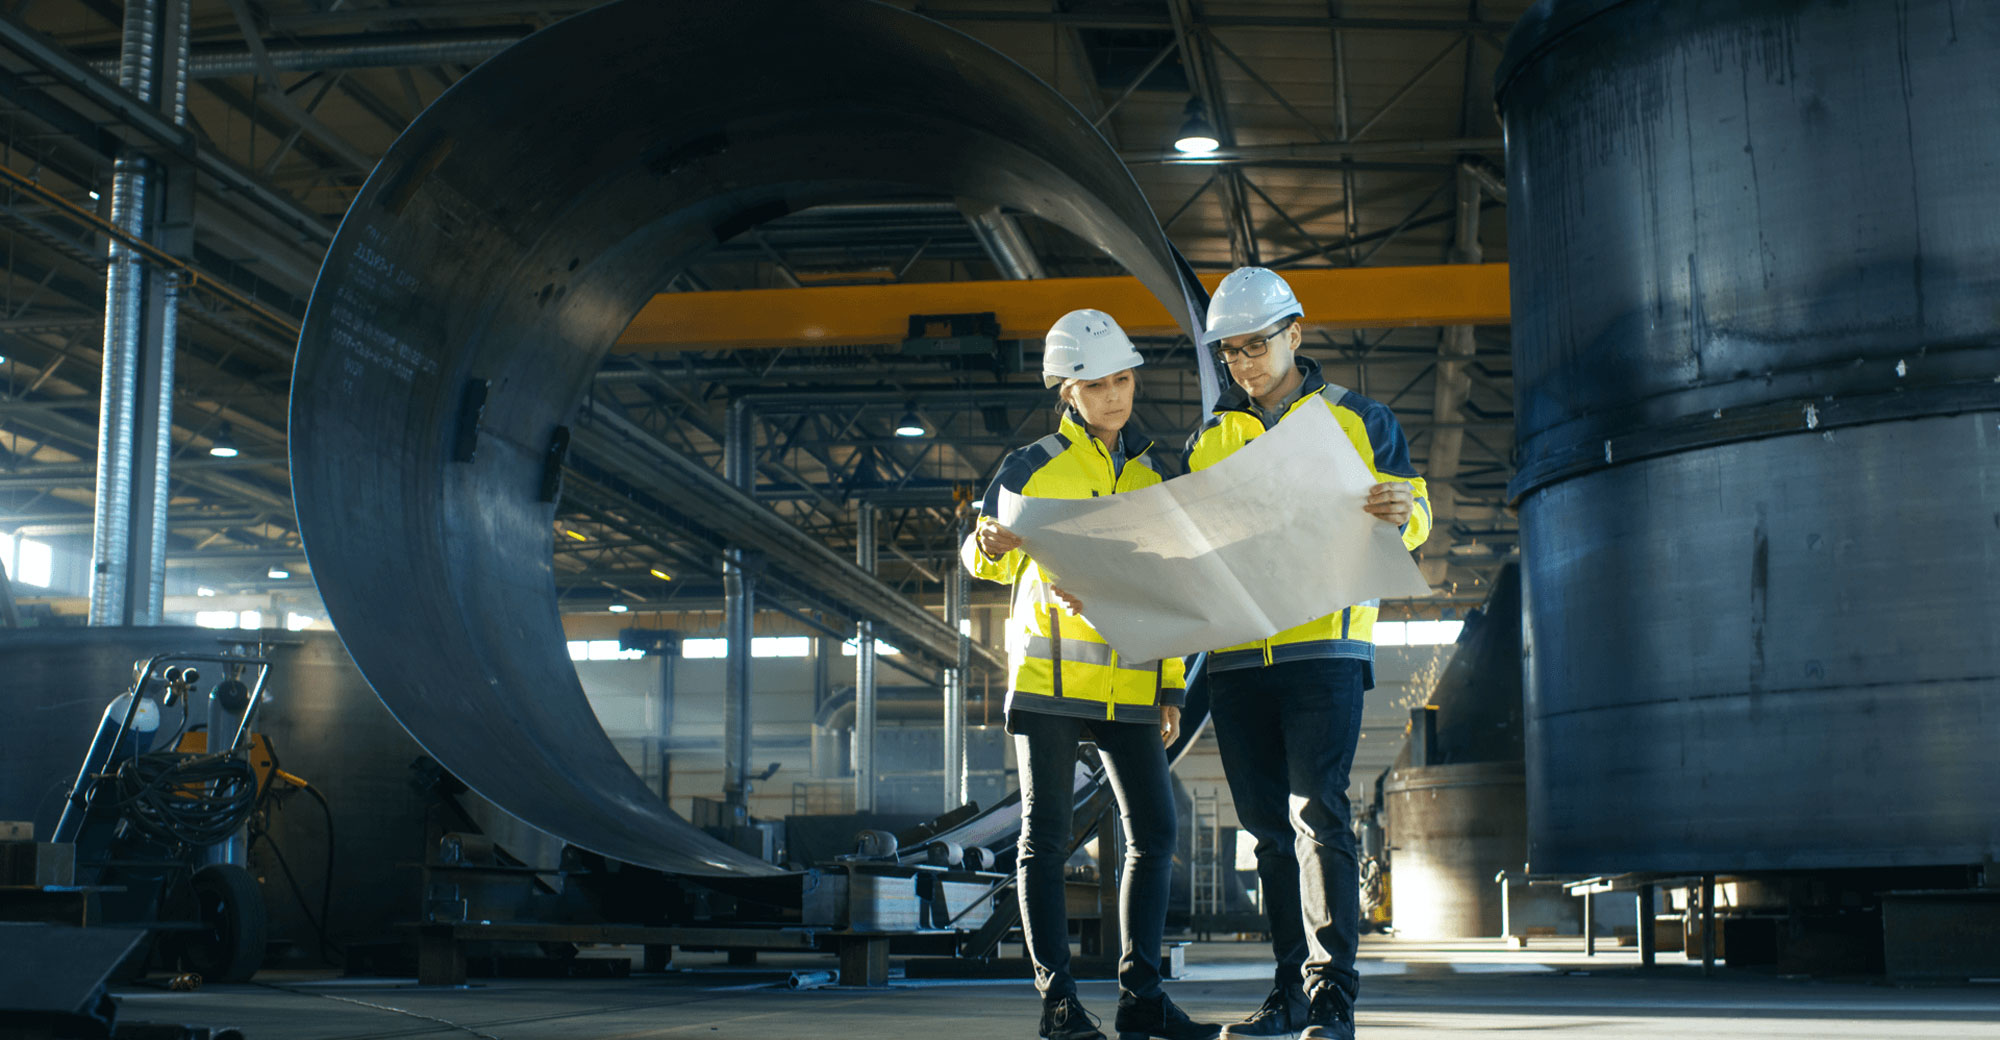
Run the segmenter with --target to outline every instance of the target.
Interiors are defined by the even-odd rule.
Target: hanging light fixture
[[[239,451],[233,439],[232,430],[229,423],[223,422],[208,451],[211,456],[221,458],[233,458],[239,456]]]
[[[898,421],[894,431],[897,436],[909,438],[919,438],[927,436],[929,432],[915,408],[913,403]]]
[[[1190,98],[1184,111],[1184,121],[1174,143],[1174,148],[1184,155],[1203,155],[1215,152],[1221,146],[1215,129],[1206,116],[1204,106],[1199,98]]]
[[[272,566],[267,572],[267,578],[271,580],[287,580],[291,576],[289,571],[280,566]]]

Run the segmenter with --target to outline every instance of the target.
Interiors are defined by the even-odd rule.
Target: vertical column
[[[1435,382],[1436,387],[1432,415],[1434,421],[1423,475],[1431,482],[1429,492],[1434,518],[1440,525],[1456,515],[1455,479],[1461,466],[1465,430],[1456,424],[1470,388],[1469,365],[1477,350],[1474,326],[1451,326],[1443,329]],[[1479,238],[1479,220],[1483,189],[1476,171],[1463,163],[1456,170],[1456,201],[1453,242],[1450,257],[1452,263],[1477,264],[1483,260],[1483,252]],[[1441,544],[1437,553],[1427,554],[1424,568],[1426,580],[1435,583],[1445,580],[1446,545]]]
[[[876,715],[876,673],[875,640],[871,621],[864,619],[857,622],[856,673],[856,710],[853,757],[856,787],[855,812],[862,813],[874,812],[874,762]],[[876,507],[871,503],[863,502],[858,506],[856,563],[862,569],[873,576],[877,566]]]
[[[750,699],[754,604],[754,581],[749,553],[733,546],[725,552],[724,571],[725,618],[724,625],[728,647],[725,674],[724,746],[724,800],[739,822],[746,822],[752,727]],[[738,399],[729,406],[725,436],[724,466],[727,479],[747,495],[754,490],[751,425],[751,416],[746,401]]]
[[[1655,887],[1649,883],[1638,886],[1637,892],[1637,930],[1636,937],[1642,966],[1652,967],[1656,964],[1657,950],[1657,935],[1655,929],[1656,912],[1654,908],[1655,898]]]
[[[679,633],[662,633],[650,653],[657,658],[659,666],[659,688],[650,727],[654,735],[650,751],[660,775],[657,792],[663,800],[670,798],[672,789],[670,748],[674,721],[677,664],[682,649]]]
[[[164,273],[146,270],[138,251],[115,239],[108,248],[90,612],[92,625],[157,625],[163,605],[174,353],[178,288]],[[119,65],[119,85],[144,101],[162,106],[177,124],[185,124],[188,0],[134,0],[126,5]],[[124,233],[182,255],[191,249],[192,178],[179,170],[163,178],[142,155],[125,155],[114,164],[110,220]]]
[[[947,669],[944,704],[944,811],[948,812],[965,804],[969,799],[966,754],[967,731],[966,721],[967,682],[969,670],[969,634],[963,630],[967,612],[967,574],[955,558],[948,561],[944,581],[946,596],[946,619],[957,638],[957,653],[953,667]],[[962,512],[955,544],[962,544],[971,531]]]

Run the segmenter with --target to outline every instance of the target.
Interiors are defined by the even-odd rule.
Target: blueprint
[[[1304,407],[1215,466],[1141,490],[1091,499],[1028,498],[1003,491],[997,519],[1023,539],[1023,548],[1061,588],[1082,601],[1084,616],[1127,661],[1151,661],[1259,640],[1350,605],[1383,598],[1422,597],[1431,593],[1395,527],[1362,511],[1375,480],[1330,411]]]

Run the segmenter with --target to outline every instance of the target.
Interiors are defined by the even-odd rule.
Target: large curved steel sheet
[[[1990,188],[2000,137],[1966,130],[2000,121],[2000,7],[1929,0],[1876,4],[1775,0],[1544,0],[1517,28],[1499,79],[1509,150],[1510,244],[1525,601],[1530,847],[1535,870],[1569,873],[1766,869],[1971,863],[2000,855],[2000,814],[1983,778],[2000,771],[2000,437],[2000,198]]]
[[[305,547],[330,614],[365,676],[419,743],[478,792],[529,823],[612,858],[683,874],[761,873],[772,869],[707,837],[678,818],[631,773],[597,725],[567,659],[550,567],[552,504],[539,495],[552,434],[572,416],[600,359],[637,309],[704,251],[759,222],[814,204],[884,195],[966,197],[1010,206],[1057,222],[1107,252],[1191,323],[1197,296],[1130,175],[1085,118],[1022,68],[968,37],[886,5],[839,0],[672,5],[626,0],[576,16],[529,38],[467,75],[412,126],[367,181],[329,252],[304,325],[294,377],[291,428],[293,486]],[[466,407],[468,385],[485,387],[483,407]]]

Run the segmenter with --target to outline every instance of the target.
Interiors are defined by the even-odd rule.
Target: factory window
[[[238,627],[242,629],[256,630],[262,628],[264,623],[262,612],[257,610],[246,610],[240,612],[238,616]]]
[[[1379,621],[1374,628],[1373,641],[1379,646],[1411,646],[1442,645],[1455,643],[1463,627],[1463,621],[1453,620],[1431,621]]]
[[[1455,643],[1463,627],[1463,622],[1456,620],[1440,620],[1436,621],[1412,621],[1407,623],[1408,644],[1413,645],[1438,645]]]
[[[237,627],[238,621],[237,611],[202,611],[195,613],[196,624],[201,627],[213,629],[232,629]]]
[[[727,640],[722,638],[689,638],[682,641],[681,656],[688,659],[722,659],[727,657]]]
[[[752,641],[752,656],[758,658],[802,658],[808,656],[810,639],[803,636],[787,636],[785,637],[754,637]]]
[[[901,655],[900,650],[878,639],[875,644],[877,656]],[[848,640],[843,645],[843,656],[856,656],[857,650],[857,640]]]
[[[643,650],[620,650],[617,640],[588,640],[588,642],[571,642],[570,647],[570,660],[637,660],[647,655]],[[580,657],[575,652],[579,645],[585,650]]]
[[[4,562],[8,576],[14,583],[42,588],[46,588],[52,583],[53,569],[53,549],[47,544],[29,539],[0,534],[0,562]]]
[[[285,628],[289,631],[300,631],[308,629],[317,621],[313,616],[291,612],[286,612]]]

